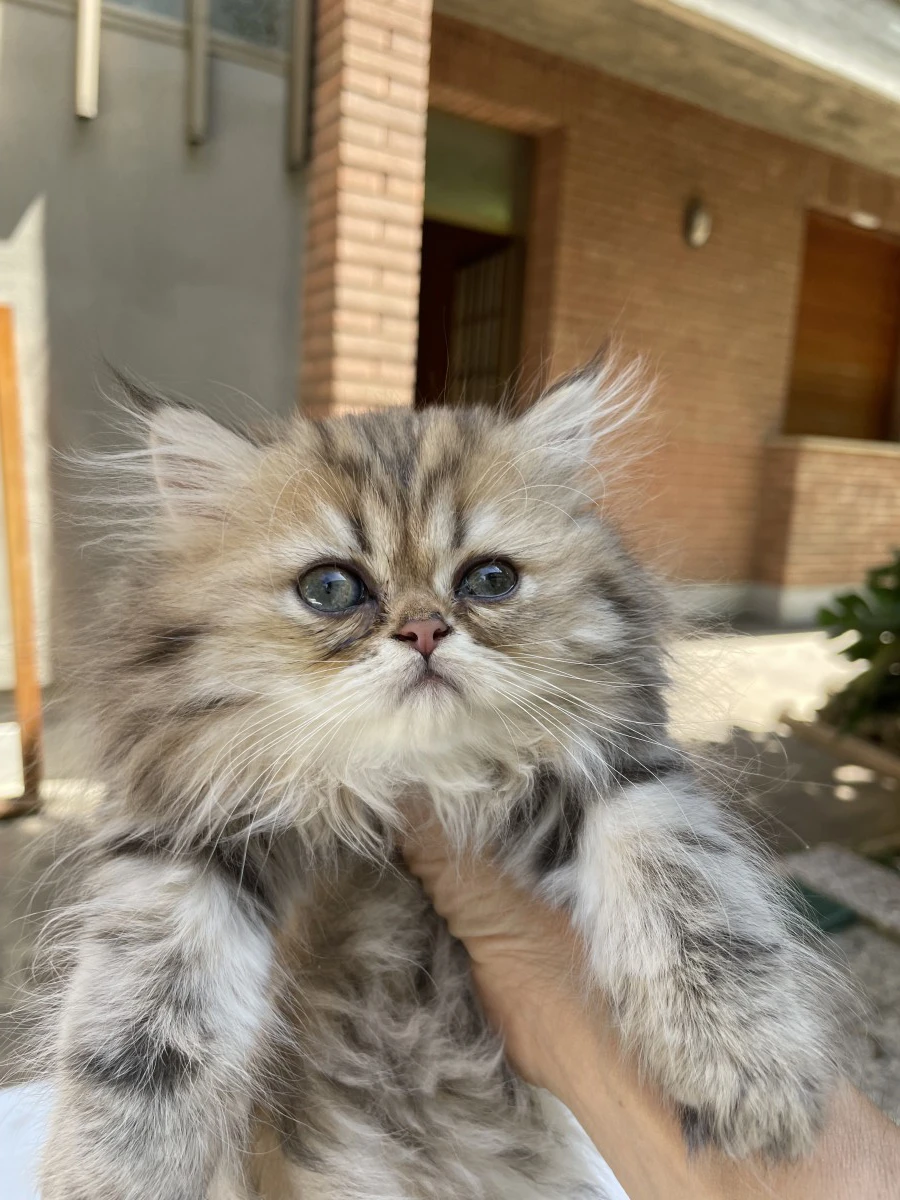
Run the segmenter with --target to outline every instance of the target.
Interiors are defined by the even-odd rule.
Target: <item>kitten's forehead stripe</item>
[[[396,630],[405,620],[450,615],[456,603],[451,588],[473,529],[472,502],[496,494],[496,480],[505,478],[507,448],[493,436],[498,424],[492,417],[459,410],[432,410],[422,413],[398,409],[325,422],[318,426],[316,475],[325,505],[340,509],[346,533],[334,547],[335,555],[343,550],[370,575],[386,625]],[[346,630],[325,638],[318,661],[359,661],[374,654],[373,631]],[[502,620],[485,616],[482,630],[468,613],[457,613],[453,619],[468,627],[482,644],[500,644],[509,639]],[[505,531],[497,513],[481,521],[481,540],[489,553],[502,546]]]
[[[367,556],[371,554],[372,550],[372,544],[363,518],[359,507],[353,507],[348,515],[355,540],[360,553]]]

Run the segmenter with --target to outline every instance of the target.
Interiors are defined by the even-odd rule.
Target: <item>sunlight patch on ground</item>
[[[819,631],[761,635],[710,635],[679,641],[673,649],[671,668],[674,683],[671,708],[673,729],[678,737],[691,742],[727,742],[731,729],[738,727],[760,736],[782,732],[780,717],[785,713],[809,721],[831,691],[839,689],[862,668],[841,657],[842,639],[829,639]]]

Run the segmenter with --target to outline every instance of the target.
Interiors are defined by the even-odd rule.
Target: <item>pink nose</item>
[[[399,640],[408,642],[426,658],[431,655],[440,639],[444,638],[450,634],[451,629],[441,618],[430,618],[422,620],[411,620],[404,624],[394,636]]]

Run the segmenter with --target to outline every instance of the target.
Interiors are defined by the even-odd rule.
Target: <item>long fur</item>
[[[130,555],[95,628],[84,684],[106,796],[84,841],[87,876],[68,923],[76,930],[70,965],[60,979],[53,1061],[59,1099],[44,1164],[44,1200],[196,1200],[208,1196],[409,1200],[581,1200],[600,1195],[584,1140],[558,1108],[513,1076],[472,992],[465,956],[402,868],[395,848],[409,798],[426,799],[456,845],[488,847],[524,885],[570,911],[590,950],[591,985],[604,988],[625,1040],[680,1117],[691,1145],[716,1144],[730,1154],[793,1158],[812,1147],[836,1069],[833,982],[758,849],[696,781],[690,761],[667,734],[664,595],[601,517],[594,477],[617,429],[642,398],[640,372],[599,361],[557,384],[523,417],[470,409],[385,412],[313,424],[300,418],[263,438],[246,437],[124,381],[144,445],[115,459]],[[297,579],[321,562],[352,565],[368,582],[373,600],[341,617],[312,612],[297,596]],[[520,584],[506,600],[477,604],[454,590],[465,564],[497,557],[515,564]],[[443,680],[423,683],[423,658],[394,634],[408,621],[438,614],[451,628],[430,661]]]

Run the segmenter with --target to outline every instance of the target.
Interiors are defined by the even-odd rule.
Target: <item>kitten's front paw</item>
[[[736,1158],[760,1156],[770,1160],[794,1160],[811,1151],[823,1123],[830,1080],[823,1072],[790,1074],[772,1063],[768,1068],[751,1068],[730,1064],[706,1072],[707,1097],[694,1103],[678,1103],[678,1112],[686,1142],[692,1153],[711,1145]]]

